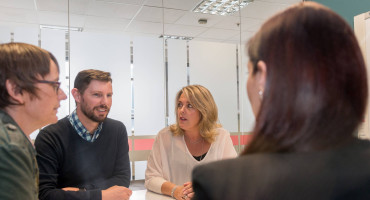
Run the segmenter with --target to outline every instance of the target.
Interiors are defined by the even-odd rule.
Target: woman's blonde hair
[[[184,87],[177,93],[176,97],[175,104],[176,124],[171,125],[170,129],[175,136],[180,135],[184,135],[184,130],[179,127],[178,109],[177,105],[181,95],[184,94],[192,106],[200,112],[200,116],[199,127],[200,134],[207,142],[211,143],[214,141],[217,134],[215,129],[222,126],[216,122],[218,122],[218,110],[215,102],[212,95],[209,90],[204,87],[200,85],[190,85],[185,87]]]

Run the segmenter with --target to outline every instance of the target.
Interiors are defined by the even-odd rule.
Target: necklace
[[[200,152],[198,150],[198,154],[196,155],[199,155],[199,152],[201,155],[199,156],[192,156],[198,161],[199,161],[203,160],[207,153],[207,152],[203,154],[202,154],[204,149],[204,139],[202,139],[201,142],[201,147]]]
[[[205,153],[201,155],[199,161],[203,160],[204,156],[205,158],[206,153]],[[204,140],[202,140],[202,147],[201,145],[202,149],[201,147],[201,153],[203,153],[203,150]]]
[[[190,139],[184,136],[185,139],[191,144],[197,144],[203,141],[203,138],[202,137],[195,141],[193,141]]]

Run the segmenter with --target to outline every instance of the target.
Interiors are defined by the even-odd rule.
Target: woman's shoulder
[[[216,127],[216,134],[223,137],[230,136],[230,132],[222,127],[218,127],[217,129]]]
[[[158,132],[157,137],[158,138],[169,138],[173,136],[173,134],[171,130],[170,131],[170,127],[166,127],[162,129]]]

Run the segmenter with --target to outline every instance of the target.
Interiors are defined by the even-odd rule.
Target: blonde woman
[[[176,96],[176,123],[161,130],[157,136],[151,153],[148,159],[148,164],[146,172],[145,183],[146,188],[154,192],[170,196],[176,199],[191,199],[194,195],[191,182],[191,173],[194,166],[212,161],[236,157],[237,155],[232,143],[229,132],[224,129],[217,123],[218,119],[218,110],[214,100],[209,90],[202,86],[198,85],[191,85],[181,89]]]

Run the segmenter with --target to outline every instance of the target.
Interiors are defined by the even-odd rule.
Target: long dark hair
[[[248,154],[260,152],[277,152],[312,151],[330,148],[341,145],[350,139],[363,119],[366,106],[368,92],[365,64],[359,46],[352,30],[346,22],[338,15],[329,9],[313,2],[304,2],[290,8],[268,20],[248,43],[248,52],[250,60],[254,65],[252,74],[257,70],[256,62],[260,60],[265,62],[267,67],[266,82],[260,110],[257,117],[252,140],[243,153]]]

